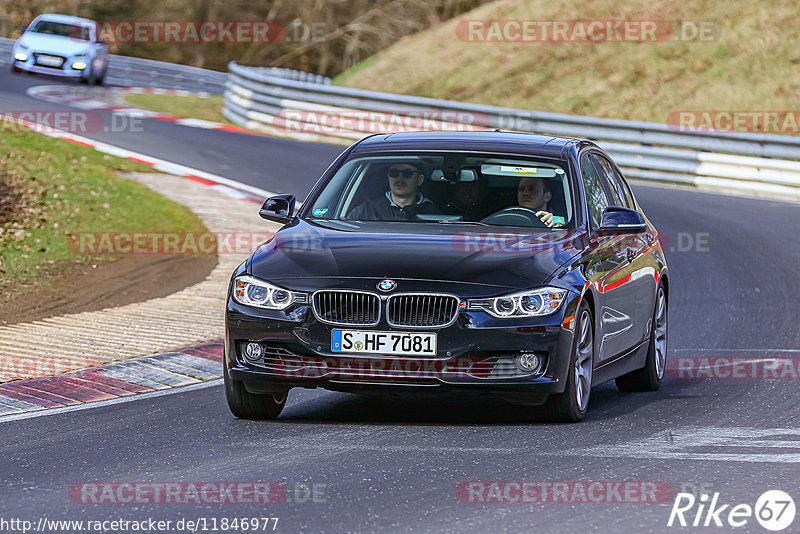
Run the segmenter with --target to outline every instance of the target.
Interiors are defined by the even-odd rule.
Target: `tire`
[[[105,68],[95,77],[94,81],[95,85],[101,86],[104,82],[104,79],[106,75],[106,68]]]
[[[659,389],[665,372],[667,352],[668,316],[667,306],[668,302],[663,284],[659,283],[656,294],[656,298],[645,366],[642,368],[619,377],[615,381],[619,390],[629,392],[655,391]]]
[[[586,303],[582,302],[576,314],[577,321],[566,386],[563,393],[551,395],[544,408],[544,413],[548,420],[565,423],[582,421],[586,414],[588,407],[591,390],[592,374],[594,358],[594,331],[591,311]]]
[[[94,75],[93,70],[89,66],[86,76],[81,76],[80,81],[80,83],[85,84],[89,84],[92,80]]]
[[[262,395],[249,393],[242,382],[231,380],[226,370],[224,377],[225,393],[229,408],[233,415],[241,419],[269,420],[277,418],[283,409],[288,395],[288,391],[280,394],[266,394]]]

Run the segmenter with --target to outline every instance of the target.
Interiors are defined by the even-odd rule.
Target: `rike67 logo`
[[[753,518],[764,528],[771,531],[782,531],[786,529],[793,523],[796,512],[795,503],[790,495],[780,490],[769,490],[762,494],[757,500],[754,506],[744,503],[739,504],[721,503],[720,498],[720,493],[716,492],[713,496],[703,493],[697,499],[692,493],[677,493],[667,525],[683,527],[689,526],[696,527],[725,527],[729,529],[736,529],[747,526]]]

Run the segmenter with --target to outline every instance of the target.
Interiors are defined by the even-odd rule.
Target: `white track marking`
[[[223,380],[221,378],[197,384],[138,394],[129,396],[106,400],[90,402],[71,406],[60,407],[8,415],[0,417],[0,424],[20,420],[48,416],[71,412],[86,410],[107,406],[148,399],[172,394],[181,393],[218,386],[222,384]]]
[[[782,353],[800,353],[800,349],[734,349],[730,348],[722,349],[716,349],[708,348],[706,349],[670,349],[670,352],[735,352],[744,353],[748,352],[769,353],[775,352]]]
[[[800,463],[800,428],[776,429],[767,429],[740,427],[684,427],[660,432],[649,437],[620,443],[601,445],[585,448],[567,450],[564,455],[624,458],[635,458],[764,463]]]

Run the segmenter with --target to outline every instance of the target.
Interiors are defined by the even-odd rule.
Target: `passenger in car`
[[[562,226],[558,219],[563,219],[556,216],[551,212],[548,204],[552,198],[551,184],[546,178],[527,177],[521,179],[518,186],[517,199],[519,206],[528,208],[536,212],[535,214],[546,226],[551,228]]]
[[[446,209],[454,214],[462,216],[464,221],[476,221],[481,219],[485,215],[487,202],[486,195],[487,185],[485,179],[479,178],[473,181],[456,182],[452,187],[450,200],[447,204]]]
[[[439,214],[440,212],[429,198],[424,196],[419,190],[425,178],[421,164],[413,162],[403,162],[392,164],[389,168],[387,174],[389,189],[384,196],[376,199],[369,199],[349,212],[348,218],[356,220],[373,220],[410,221],[415,219],[418,214]]]

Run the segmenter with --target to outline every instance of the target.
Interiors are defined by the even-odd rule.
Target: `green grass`
[[[195,96],[144,94],[131,94],[126,96],[126,101],[136,107],[162,113],[167,113],[178,117],[199,119],[227,124],[234,124],[221,114],[224,102],[223,95],[210,95],[205,97]]]
[[[114,260],[108,256],[97,258],[76,254],[67,246],[83,232],[185,231],[202,232],[207,230],[201,220],[187,208],[156,193],[143,185],[117,176],[114,171],[150,171],[149,167],[19,128],[4,128],[0,134],[0,262],[0,288],[26,286],[40,281],[43,273],[57,274],[59,267],[81,262]],[[11,212],[11,205],[16,205],[21,208]]]
[[[691,0],[676,2],[665,0],[610,0],[549,2],[545,0],[502,0],[479,7],[472,12],[401,41],[335,78],[335,84],[394,93],[408,94],[543,111],[664,123],[671,112],[684,110],[797,111],[800,92],[800,27],[797,23],[797,3],[792,0],[733,0],[719,3]],[[511,20],[618,20],[709,21],[715,24],[715,37],[712,41],[574,43],[510,42],[473,42],[460,39],[455,31],[459,20]]]

